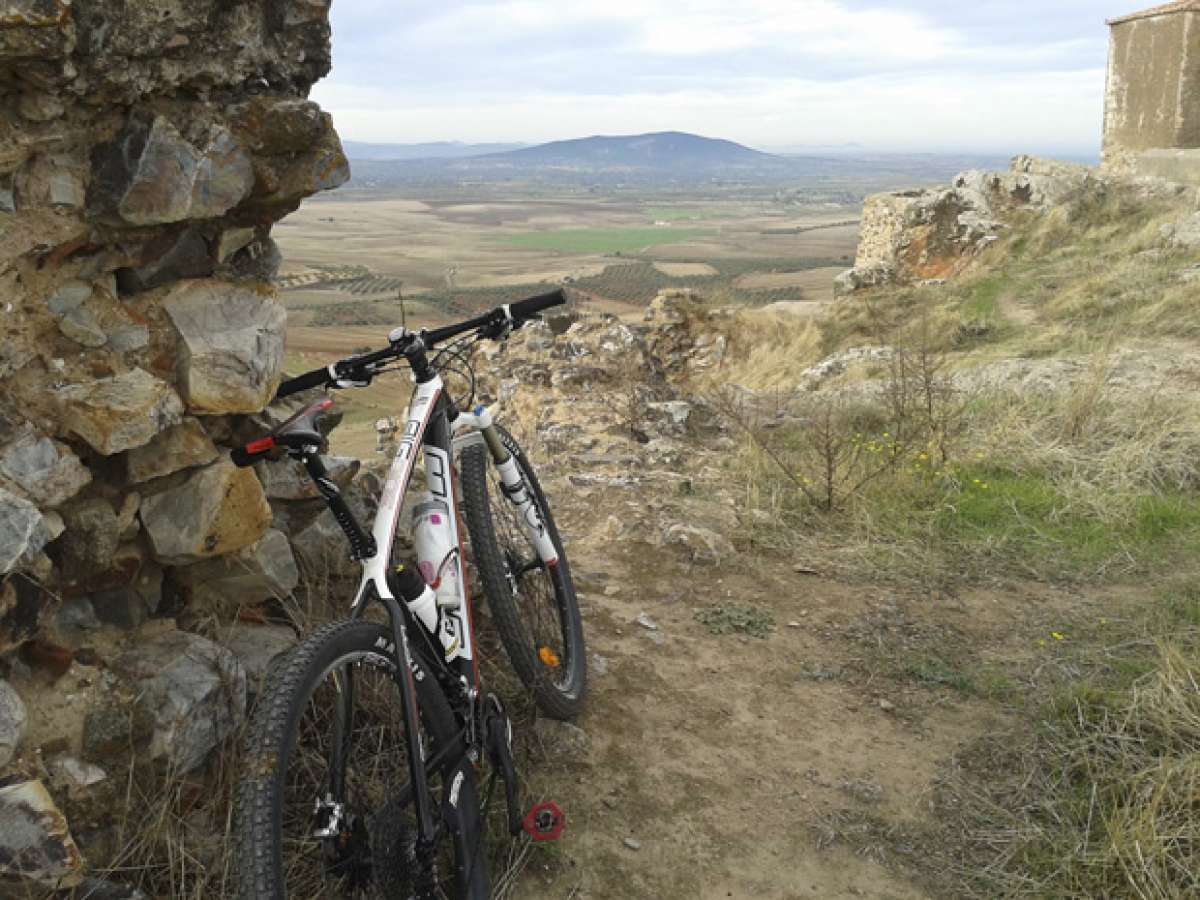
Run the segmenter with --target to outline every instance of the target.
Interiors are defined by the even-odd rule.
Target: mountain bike
[[[459,507],[486,603],[512,665],[545,714],[564,719],[578,714],[586,689],[586,663],[581,619],[567,559],[547,501],[526,454],[482,405],[465,413],[442,377],[455,365],[468,368],[471,402],[475,388],[467,351],[479,340],[503,340],[543,311],[566,302],[562,290],[496,309],[459,324],[417,332],[396,328],[384,349],[350,357],[282,383],[278,398],[316,388],[341,389],[365,386],[389,371],[409,371],[415,387],[370,533],[362,527],[321,461],[328,444],[319,426],[333,403],[327,396],[307,406],[269,435],[232,451],[237,466],[288,456],[302,463],[349,541],[351,557],[362,564],[362,577],[346,620],[321,627],[273,666],[250,725],[235,811],[241,896],[247,900],[310,900],[317,897],[486,898],[490,893],[483,822],[496,780],[503,783],[508,831],[545,841],[559,836],[563,813],[551,802],[522,811],[512,748],[512,724],[501,700],[481,687]],[[401,511],[419,459],[428,491],[412,510],[416,564],[392,558]],[[386,623],[365,618],[368,610],[382,607]]]

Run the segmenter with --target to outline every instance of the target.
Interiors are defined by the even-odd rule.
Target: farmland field
[[[856,207],[823,202],[804,205],[768,192],[739,197],[690,195],[671,190],[634,199],[623,193],[553,192],[529,187],[440,186],[418,196],[343,192],[312,198],[274,230],[284,258],[279,284],[295,328],[385,327],[407,315],[414,324],[432,324],[564,284],[595,307],[633,315],[664,287],[692,287],[725,303],[756,305],[781,301],[820,305],[832,299],[832,276],[850,264],[857,242]]]
[[[625,194],[548,193],[543,189],[441,188],[419,196],[373,195],[363,191],[342,191],[311,199],[273,231],[284,258],[278,285],[290,315],[286,368],[296,372],[384,341],[389,330],[405,320],[411,328],[434,325],[563,285],[586,308],[636,320],[660,289],[688,286],[720,303],[759,306],[780,303],[807,315],[832,299],[833,276],[849,265],[857,245],[857,227],[840,224],[858,217],[858,208],[777,200],[772,194],[735,198],[670,194],[632,199]],[[335,434],[336,451],[373,456],[374,420],[400,409],[408,394],[404,381],[383,379],[369,389],[338,397],[348,416]]]
[[[627,229],[569,229],[558,231],[543,231],[512,235],[502,238],[507,244],[524,249],[543,250],[565,253],[618,253],[642,251],[655,246],[687,242],[693,238],[712,235],[711,231],[703,229],[663,228],[631,228]]]

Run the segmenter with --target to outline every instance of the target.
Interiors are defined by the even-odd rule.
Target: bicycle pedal
[[[522,825],[523,830],[536,842],[545,842],[557,840],[561,835],[565,827],[565,816],[561,809],[556,803],[548,801],[539,804],[533,807],[523,820]]]

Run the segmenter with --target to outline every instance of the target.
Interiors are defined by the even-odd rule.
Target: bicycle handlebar
[[[552,307],[565,304],[567,302],[564,290],[560,288],[552,292],[532,297],[509,306],[512,318],[516,320],[527,320],[541,312]]]
[[[474,329],[483,337],[503,340],[511,330],[518,329],[541,312],[567,302],[565,292],[560,289],[496,308],[478,317],[438,329],[423,331],[419,335],[424,349],[430,349],[439,343]],[[405,355],[406,347],[395,341],[390,347],[381,350],[343,359],[327,367],[313,370],[281,383],[276,393],[276,400],[317,387],[328,387],[343,379],[356,380],[355,376],[365,374],[367,367]]]
[[[280,399],[312,388],[325,386],[331,382],[331,374],[328,368],[312,371],[288,380],[282,381],[276,393],[276,399]]]

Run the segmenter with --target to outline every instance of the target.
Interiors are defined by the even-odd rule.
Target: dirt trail
[[[591,666],[591,697],[580,725],[591,737],[588,752],[574,755],[550,748],[535,777],[535,788],[564,804],[572,826],[548,866],[543,858],[526,874],[519,896],[534,898],[741,898],[866,897],[894,900],[932,896],[892,861],[906,831],[918,834],[929,825],[931,785],[957,749],[996,723],[988,706],[871,675],[871,628],[904,629],[904,605],[887,594],[796,572],[784,561],[764,566],[754,575],[733,566],[691,566],[668,552],[576,541],[570,549],[582,589]],[[695,619],[694,609],[732,598],[772,610],[778,627],[764,641],[736,634],[714,635]],[[585,506],[570,502],[571,488],[560,478],[550,484],[566,534],[586,534],[609,502],[593,496]],[[940,613],[988,632],[988,611],[960,606]],[[643,612],[658,626],[652,631],[636,621]]]
[[[949,602],[897,595],[887,587],[844,583],[796,570],[796,559],[749,557],[733,549],[744,537],[743,489],[726,465],[735,443],[698,400],[655,373],[658,366],[708,366],[721,345],[693,332],[672,306],[657,304],[642,335],[617,319],[589,320],[555,342],[547,332],[522,332],[506,351],[504,373],[518,387],[503,417],[534,458],[567,545],[581,599],[589,649],[590,697],[579,723],[587,737],[540,723],[526,762],[529,800],[554,799],[565,807],[570,826],[562,842],[534,852],[511,897],[551,900],[869,897],[890,900],[931,897],[913,862],[936,831],[931,800],[937,779],[960,749],[1003,723],[997,707],[968,693],[903,674],[948,645],[966,645],[972,653],[1007,646],[1014,620],[1038,605],[981,593]],[[750,604],[773,615],[775,628],[762,640],[738,632],[715,635],[696,618],[698,609],[730,603]]]

